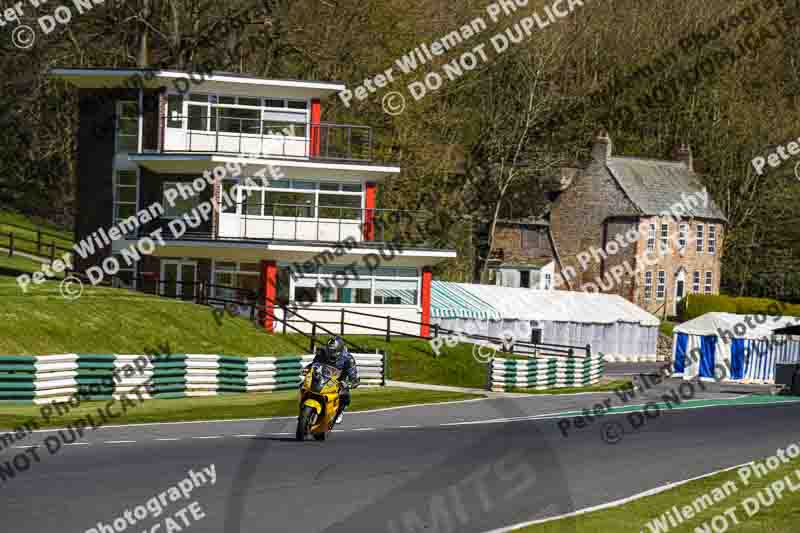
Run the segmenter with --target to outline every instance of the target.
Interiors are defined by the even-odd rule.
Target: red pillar
[[[276,288],[277,280],[277,266],[275,261],[261,261],[263,286],[262,287],[262,304],[265,308],[265,312],[263,318],[263,328],[269,332],[275,331],[273,315],[275,308],[274,304],[277,292]]]
[[[365,211],[363,231],[363,237],[365,241],[371,241],[375,240],[374,210],[376,203],[376,183],[369,182],[365,184]]]
[[[430,327],[427,325],[430,323],[431,315],[431,291],[432,273],[430,267],[424,267],[422,271],[421,296],[421,306],[422,310],[421,319],[423,323],[421,327],[420,336],[425,337],[430,337]]]
[[[310,138],[310,148],[309,153],[310,157],[316,157],[320,155],[320,141],[321,129],[319,125],[321,121],[321,105],[319,99],[313,99],[311,102],[311,115]]]

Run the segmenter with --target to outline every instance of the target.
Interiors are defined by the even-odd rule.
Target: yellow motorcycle
[[[327,435],[333,428],[340,402],[340,370],[330,365],[314,362],[305,372],[304,379],[300,390],[299,401],[300,413],[298,419],[296,433],[296,440],[303,442],[308,434],[312,434],[315,440],[324,441]]]

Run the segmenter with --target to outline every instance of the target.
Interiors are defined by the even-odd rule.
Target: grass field
[[[53,241],[57,247],[71,248],[73,244],[73,235],[71,231],[65,230],[43,220],[34,220],[23,215],[6,211],[0,211],[0,233],[14,233],[15,237],[19,237],[35,241],[37,237],[36,229],[49,235],[42,235],[42,243],[48,245]],[[25,241],[20,241],[15,244],[28,253],[37,253],[36,244]],[[1,235],[0,240],[0,246],[5,247],[8,242],[6,235]],[[44,255],[49,254],[49,248],[43,247],[40,253]],[[63,253],[56,251],[56,255]]]
[[[297,391],[266,394],[233,394],[214,397],[204,397],[177,399],[149,400],[129,409],[128,413],[114,420],[114,425],[140,423],[258,418],[282,416],[296,416],[298,411]],[[390,388],[366,388],[353,390],[351,412],[414,404],[433,403],[480,398],[475,395],[448,392]],[[86,414],[96,413],[97,408],[103,406],[105,402],[85,402],[62,417],[52,417],[46,422],[40,417],[40,407],[27,405],[0,405],[0,428],[11,429],[19,426],[30,420],[36,420],[41,427],[64,427]]]
[[[800,459],[795,459],[758,480],[754,474],[746,483],[740,479],[736,470],[723,473],[690,482],[661,493],[634,501],[619,507],[537,525],[517,530],[517,533],[565,533],[569,532],[594,533],[612,532],[617,533],[667,533],[696,533],[727,531],[734,533],[796,533],[800,530],[800,491],[792,492],[787,488],[780,499],[776,498],[774,505],[767,507],[762,504],[760,510],[749,517],[743,503],[747,498],[755,498],[758,502],[758,493],[777,480],[789,475],[795,487],[800,487]],[[674,528],[667,521],[668,528],[654,529],[646,524],[655,519],[662,519],[662,514],[675,507],[682,509],[686,506],[693,506],[694,501],[716,488],[720,488],[727,482],[732,482],[736,490],[728,483],[728,497],[711,506],[698,508],[703,511]],[[723,528],[720,518],[715,522],[716,528],[712,527],[711,519],[735,506],[733,513],[740,524],[734,524],[733,519],[728,519],[729,528]],[[770,495],[764,492],[760,496],[769,502]],[[748,505],[751,511],[756,508],[750,499]]]

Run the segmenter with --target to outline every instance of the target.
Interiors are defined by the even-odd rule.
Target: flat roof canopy
[[[194,173],[201,174],[206,170],[212,170],[218,166],[223,166],[227,163],[242,165],[245,175],[253,174],[269,167],[280,170],[288,179],[330,178],[357,181],[365,177],[371,180],[378,182],[391,175],[399,174],[401,170],[398,166],[355,162],[268,158],[251,158],[233,155],[157,153],[128,154],[128,159],[158,174],[181,174]]]
[[[165,87],[183,92],[204,92],[266,97],[322,98],[345,90],[345,84],[338,82],[331,82],[267,79],[238,74],[218,72],[204,73],[173,70],[126,68],[54,68],[49,72],[52,77],[63,80],[79,88],[87,89],[98,88],[137,88],[142,87],[154,89]]]

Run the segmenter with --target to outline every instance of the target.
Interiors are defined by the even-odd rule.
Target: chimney
[[[596,135],[593,141],[592,154],[592,158],[599,162],[604,163],[611,157],[613,149],[613,144],[606,130],[601,129]]]
[[[684,163],[690,172],[694,173],[694,167],[692,151],[690,145],[687,143],[682,143],[680,146],[675,148],[674,156],[677,161]]]

